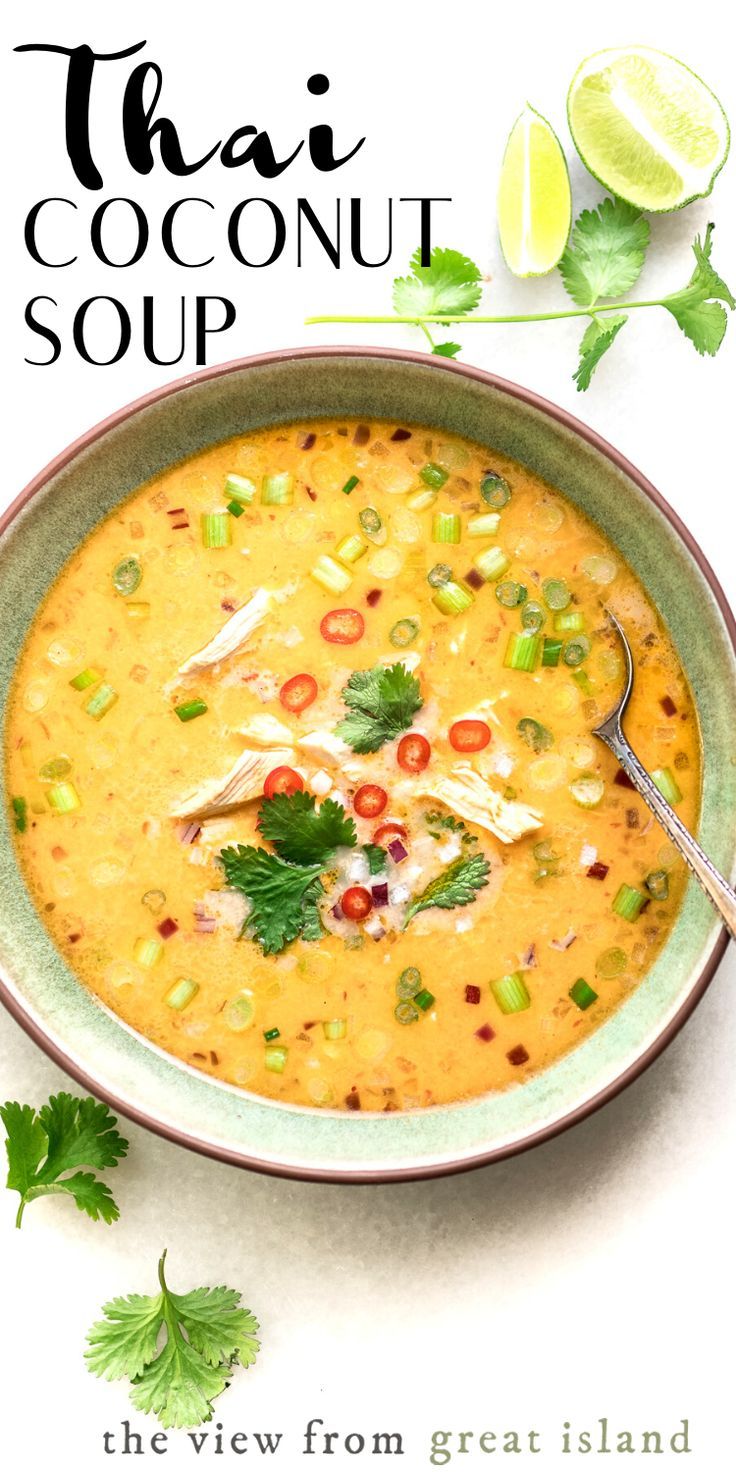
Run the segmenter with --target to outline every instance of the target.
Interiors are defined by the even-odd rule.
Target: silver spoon
[[[634,786],[683,858],[720,915],[732,938],[736,939],[736,892],[717,870],[695,839],[685,827],[640,762],[624,735],[621,723],[632,693],[634,677],[634,667],[631,649],[623,628],[611,610],[607,609],[607,613],[617,631],[623,646],[626,669],[626,684],[620,699],[608,716],[592,733],[603,741],[616,758]]]

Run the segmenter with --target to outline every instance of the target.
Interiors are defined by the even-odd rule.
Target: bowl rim
[[[321,1183],[378,1184],[424,1180],[471,1171],[527,1151],[558,1136],[589,1117],[622,1092],[664,1052],[701,1001],[725,953],[730,938],[724,926],[716,936],[704,966],[681,1005],[643,1054],[589,1099],[523,1139],[487,1149],[468,1159],[354,1171],[349,1169],[300,1166],[250,1157],[216,1142],[200,1138],[154,1117],[118,1096],[90,1074],[46,1033],[42,1025],[27,1011],[0,970],[0,1002],[31,1039],[56,1064],[86,1090],[136,1124],[173,1143],[222,1162],[268,1175]],[[736,619],[718,578],[696,538],[662,494],[627,457],[591,427],[564,408],[529,389],[479,367],[414,350],[368,345],[332,344],[279,349],[214,364],[161,385],[122,406],[84,432],[44,466],[18,494],[0,516],[0,537],[51,479],[89,447],[142,410],[198,384],[247,370],[301,360],[353,358],[402,362],[465,378],[490,388],[541,413],[580,438],[632,481],[667,521],[692,558],[711,590],[736,655]]]

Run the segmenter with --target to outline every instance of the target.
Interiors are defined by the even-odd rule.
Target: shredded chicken
[[[492,833],[503,843],[512,843],[542,826],[542,816],[521,802],[504,800],[470,765],[458,764],[452,768],[449,776],[441,775],[425,782],[417,790],[419,795],[433,798],[453,810],[460,818],[484,828]]]
[[[245,750],[225,776],[208,780],[198,789],[181,800],[179,806],[173,809],[171,816],[177,818],[206,817],[243,804],[253,799],[262,797],[265,780],[276,767],[289,764],[293,759],[293,750],[289,748],[268,750],[270,751]]]
[[[363,769],[360,763],[355,761],[355,754],[349,744],[331,730],[325,728],[310,732],[298,738],[296,744],[305,754],[310,759],[322,766],[339,768],[342,774],[350,781],[358,780],[362,774]]]
[[[208,668],[239,651],[247,642],[254,631],[264,620],[273,607],[274,595],[264,588],[257,588],[246,604],[231,616],[207,645],[195,653],[179,667],[179,674],[184,674]]]
[[[293,745],[294,737],[290,729],[276,717],[268,713],[252,715],[242,726],[237,728],[239,734],[246,738],[253,747],[265,748],[284,747]]]

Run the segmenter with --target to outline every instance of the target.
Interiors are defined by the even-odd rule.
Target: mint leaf
[[[70,1194],[79,1208],[94,1220],[102,1219],[109,1224],[118,1219],[119,1211],[109,1188],[89,1172],[65,1173],[83,1164],[100,1170],[115,1166],[127,1153],[128,1143],[115,1128],[117,1121],[105,1105],[90,1097],[81,1098],[62,1093],[54,1096],[37,1112],[30,1106],[11,1101],[0,1107],[0,1116],[7,1132],[6,1149],[8,1160],[7,1187],[19,1193],[21,1199],[15,1223],[20,1227],[25,1207],[32,1201],[47,1194]]]
[[[243,894],[251,904],[242,932],[251,936],[260,944],[265,955],[277,953],[302,933],[306,939],[316,939],[322,933],[317,904],[324,892],[319,878],[322,866],[319,862],[308,866],[291,864],[264,849],[238,845],[223,849],[219,856],[225,872],[227,885]]]
[[[414,716],[423,705],[419,682],[400,662],[388,667],[378,665],[369,670],[354,672],[341,693],[350,714],[336,727],[336,734],[352,746],[355,751],[362,754],[373,752],[411,726]]]
[[[604,354],[608,351],[620,330],[628,319],[626,314],[594,318],[587,327],[580,345],[580,359],[578,367],[573,376],[579,391],[588,390],[593,373]]]
[[[576,304],[585,307],[592,306],[601,298],[617,297],[628,291],[638,279],[643,266],[650,237],[649,225],[637,208],[621,200],[606,197],[595,210],[584,210],[575,222],[570,242],[563,253],[559,267],[566,290]]]
[[[405,913],[402,929],[406,928],[413,917],[422,910],[433,907],[448,909],[466,905],[475,901],[477,890],[486,885],[490,864],[481,852],[469,857],[459,856],[448,868],[433,879],[420,894],[411,901]]]
[[[394,310],[401,315],[463,315],[477,308],[481,294],[481,272],[473,261],[456,250],[436,247],[431,252],[429,266],[421,266],[421,253],[418,248],[410,262],[412,275],[394,280],[393,298]]]
[[[662,304],[670,313],[701,355],[715,355],[720,347],[727,327],[727,314],[720,302],[725,302],[732,311],[736,305],[733,296],[726,284],[710,264],[714,226],[711,222],[707,227],[704,242],[697,236],[692,248],[695,255],[696,265],[688,285],[680,291],[664,298]]]
[[[273,845],[280,857],[298,864],[320,864],[324,866],[338,847],[354,847],[358,841],[354,821],[334,799],[327,798],[317,811],[315,797],[303,790],[291,794],[279,794],[263,802],[258,819],[258,827],[264,838]]]

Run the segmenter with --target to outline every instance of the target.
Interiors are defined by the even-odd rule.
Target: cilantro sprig
[[[437,247],[431,251],[428,265],[422,266],[419,251],[412,257],[410,275],[394,280],[394,314],[365,316],[324,315],[307,318],[309,324],[330,322],[412,324],[420,327],[427,337],[433,353],[454,357],[461,347],[455,342],[434,343],[431,326],[528,323],[586,317],[590,318],[580,345],[579,361],[573,377],[580,391],[588,389],[597,365],[616,340],[631,311],[658,307],[668,311],[699,354],[714,356],[722,344],[727,325],[727,311],[736,307],[732,293],[711,263],[714,224],[708,224],[704,237],[696,236],[692,248],[696,263],[688,283],[677,291],[648,300],[617,300],[632,289],[642,271],[650,241],[650,226],[640,210],[616,197],[605,197],[597,207],[580,212],[559,266],[562,283],[576,308],[529,314],[489,315],[477,312],[481,293],[481,272],[472,260],[458,251]]]
[[[5,1127],[8,1164],[7,1187],[21,1195],[15,1225],[20,1228],[26,1206],[44,1195],[65,1194],[71,1196],[79,1209],[95,1220],[101,1219],[110,1224],[119,1218],[119,1209],[108,1186],[91,1173],[76,1168],[83,1165],[99,1170],[114,1167],[127,1153],[128,1143],[115,1128],[117,1121],[104,1104],[90,1097],[81,1098],[60,1092],[37,1111],[30,1105],[9,1101],[0,1107],[0,1117]]]
[[[251,1311],[240,1306],[241,1293],[226,1287],[200,1287],[182,1295],[173,1293],[167,1285],[164,1270],[166,1251],[158,1262],[159,1293],[151,1296],[137,1294],[116,1298],[102,1306],[104,1318],[92,1326],[87,1337],[89,1347],[84,1356],[91,1373],[108,1380],[127,1378],[131,1383],[130,1399],[137,1410],[157,1416],[163,1428],[194,1427],[212,1419],[214,1399],[229,1385],[235,1365],[252,1366],[259,1350],[258,1323]]]
[[[419,682],[400,662],[388,667],[379,665],[365,671],[354,671],[341,693],[349,714],[337,726],[336,733],[358,753],[365,754],[374,752],[387,742],[394,739],[411,726],[414,716],[423,705]]]
[[[477,891],[486,886],[490,865],[483,853],[475,853],[471,857],[460,856],[426,886],[424,890],[411,901],[406,910],[402,928],[406,928],[414,916],[423,910],[434,907],[449,909],[467,905],[475,901]]]
[[[258,827],[264,838],[271,843],[279,856],[295,864],[325,864],[337,847],[354,847],[358,841],[354,821],[334,799],[326,798],[317,810],[315,796],[303,791],[298,791],[291,794],[279,794],[263,802],[258,819]]]

